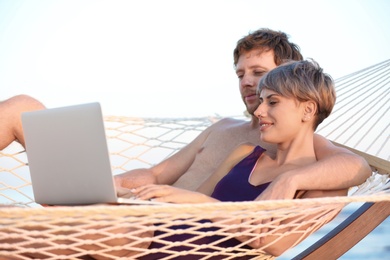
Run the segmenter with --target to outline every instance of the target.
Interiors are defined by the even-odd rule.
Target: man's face
[[[263,75],[277,66],[274,61],[274,54],[273,50],[268,51],[264,51],[257,49],[242,53],[238,60],[236,67],[236,74],[239,79],[239,87],[242,98],[246,106],[248,112],[252,115],[257,108],[259,104],[259,98],[257,94],[257,88],[259,81]]]

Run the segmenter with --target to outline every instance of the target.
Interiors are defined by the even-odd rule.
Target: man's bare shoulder
[[[245,120],[232,118],[223,118],[212,125],[212,128],[215,129],[224,129],[228,128],[241,127],[250,125],[250,121],[249,120]]]

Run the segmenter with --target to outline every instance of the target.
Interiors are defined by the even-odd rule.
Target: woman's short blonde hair
[[[262,89],[269,89],[283,96],[296,99],[301,102],[312,100],[317,104],[316,119],[313,126],[315,130],[324,119],[329,116],[334,106],[336,100],[336,96],[333,78],[328,74],[324,73],[322,69],[317,62],[312,59],[300,61],[287,61],[280,66],[270,71],[265,75],[261,79],[258,86],[258,92],[260,93]]]

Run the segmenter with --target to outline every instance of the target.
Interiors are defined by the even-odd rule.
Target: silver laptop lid
[[[35,201],[40,204],[59,205],[78,205],[98,203],[113,202],[117,200],[111,168],[101,108],[99,102],[79,105],[22,113],[22,120],[25,137],[26,149]]]

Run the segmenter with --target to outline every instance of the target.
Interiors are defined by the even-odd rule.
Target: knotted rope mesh
[[[260,238],[273,236],[275,242],[291,235],[298,237],[296,244],[328,222],[348,203],[356,201],[361,202],[390,200],[388,175],[374,175],[362,186],[353,190],[355,196],[297,200],[251,202],[191,204],[173,205],[175,204],[148,206],[144,205],[130,206],[97,205],[70,207],[52,207],[44,208],[34,203],[26,155],[23,148],[18,143],[14,143],[0,153],[0,203],[4,205],[0,211],[0,257],[7,259],[29,259],[33,258],[48,259],[135,259],[159,253],[159,259],[171,259],[192,256],[196,259],[245,259],[245,257],[256,259],[270,259],[274,257],[264,253],[264,245],[256,249],[246,246]],[[114,175],[130,169],[150,166],[173,154],[219,118],[147,119],[110,116],[105,118],[106,131],[112,166]],[[222,246],[225,241],[239,237],[246,238],[236,246]],[[171,235],[182,235],[180,241],[168,241]],[[152,242],[161,244],[160,249],[147,249]],[[218,237],[209,243],[200,243],[207,237]]]

